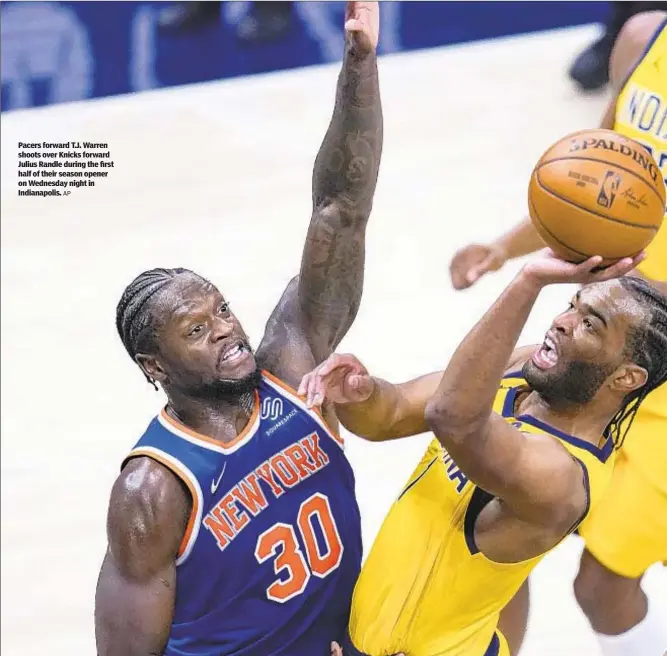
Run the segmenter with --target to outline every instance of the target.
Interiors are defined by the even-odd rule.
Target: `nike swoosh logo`
[[[217,490],[220,484],[220,483],[225,471],[227,462],[226,464],[226,461],[221,472],[217,480],[213,480],[211,483],[211,493],[214,494]]]

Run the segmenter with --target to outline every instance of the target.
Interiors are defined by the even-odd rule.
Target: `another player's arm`
[[[368,52],[360,51],[348,34],[342,72],[339,77],[334,114],[314,166],[313,179],[313,213],[302,258],[298,295],[305,329],[316,359],[320,362],[333,352],[349,329],[358,311],[362,294],[365,253],[365,235],[377,182],[383,139],[383,121],[376,56],[374,51]]]
[[[394,384],[377,377],[370,376],[357,357],[347,354],[333,354],[321,365],[303,378],[299,391],[306,397],[307,403],[317,405],[329,398],[338,418],[345,428],[354,434],[370,441],[386,441],[420,434],[430,430],[425,419],[426,406],[437,390],[444,372],[431,373],[400,384]],[[508,373],[516,372],[535,350],[536,346],[518,347],[511,355],[505,367]],[[350,381],[357,377],[358,384],[354,388]]]
[[[370,441],[385,441],[420,434],[429,431],[424,415],[426,404],[436,391],[443,372],[437,372],[400,384],[393,384],[379,378],[373,378],[373,392],[367,400],[357,403],[334,404],[337,417],[343,426],[352,433]]]
[[[506,262],[532,253],[544,247],[544,243],[529,217],[526,217],[487,246],[473,245],[465,247],[457,252],[450,266],[453,285],[459,290],[468,287],[484,274],[500,268]],[[613,129],[615,124],[616,107],[617,99],[628,77],[637,64],[645,48],[667,15],[665,12],[655,11],[637,14],[626,23],[615,43],[610,59],[610,80],[613,96],[606,109],[600,124],[602,129]]]
[[[147,458],[138,458],[129,462],[114,485],[111,496],[107,526],[109,543],[98,581],[95,602],[95,626],[98,656],[160,656],[166,647],[173,617],[176,591],[176,559],[190,512],[190,501],[184,488],[174,475],[159,464]]]
[[[426,407],[426,419],[431,429],[459,466],[473,482],[503,501],[513,514],[524,521],[566,530],[580,518],[586,508],[586,495],[581,467],[556,440],[524,435],[492,410],[499,383],[511,359],[512,351],[537,297],[541,287],[522,272],[510,285],[457,349],[442,377],[438,390]],[[517,362],[527,356],[525,352],[516,354]]]
[[[366,228],[371,211],[380,163],[383,137],[383,122],[376,55],[378,10],[377,3],[348,3],[348,14],[363,22],[362,32],[346,30],[346,44],[342,68],[338,81],[333,115],[314,165],[312,188],[313,210],[302,258],[300,275],[291,282],[269,321],[260,354],[265,356],[279,375],[296,385],[306,372],[333,352],[350,327],[357,313],[362,295]]]

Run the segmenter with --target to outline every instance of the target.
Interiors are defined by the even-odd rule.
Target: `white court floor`
[[[97,573],[104,552],[107,497],[121,460],[163,402],[128,358],[115,332],[115,306],[126,284],[141,271],[156,266],[192,268],[216,282],[230,300],[256,345],[264,322],[287,281],[296,272],[309,218],[311,167],[331,114],[338,65],[2,115],[2,653],[11,656],[94,654],[93,599]],[[358,354],[374,373],[396,381],[443,367],[455,347],[517,269],[513,265],[465,294],[453,292],[446,267],[455,249],[470,240],[489,240],[524,214],[528,175],[543,150],[567,132],[598,124],[606,98],[581,98],[563,75],[571,57],[597,33],[588,27],[384,58],[380,65],[385,114],[385,151],[369,233],[365,291],[360,315],[341,348]],[[533,578],[534,605],[524,656],[597,656],[597,646],[570,592],[581,544],[573,537],[540,564]],[[108,142],[116,168],[94,188],[75,189],[70,197],[21,198],[16,195],[17,141],[82,140]],[[355,468],[368,548],[390,503],[420,457],[428,438],[424,436],[387,445],[373,445],[348,437],[348,454]],[[525,331],[526,340],[539,339],[570,290],[550,289],[540,301]],[[645,584],[665,600],[667,579],[664,569],[653,569]]]

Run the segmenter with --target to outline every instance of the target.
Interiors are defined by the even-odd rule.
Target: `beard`
[[[557,365],[552,370],[541,370],[529,359],[522,368],[522,375],[533,390],[539,393],[541,397],[551,405],[555,406],[572,405],[585,405],[593,399],[607,378],[614,371],[615,366],[608,364],[604,365],[578,360],[570,361],[563,369]]]
[[[236,379],[218,379],[207,381],[203,381],[188,390],[189,394],[203,400],[217,400],[232,403],[239,401],[243,397],[248,395],[258,388],[260,384],[262,376],[260,368],[256,367],[252,372],[242,378]]]

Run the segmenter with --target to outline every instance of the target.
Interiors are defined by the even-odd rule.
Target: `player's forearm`
[[[377,60],[375,53],[358,53],[353,44],[352,37],[348,34],[342,69],[338,79],[334,113],[314,165],[312,190],[314,208],[325,207],[333,203],[337,208],[351,219],[367,219],[370,213],[378,176],[383,140],[383,120],[378,77]]]
[[[467,336],[453,355],[435,394],[428,404],[426,412],[429,426],[443,442],[448,439],[465,439],[468,434],[479,433],[491,415],[498,386],[517,341],[540,291],[540,286],[521,273],[511,283],[496,302]]]
[[[356,435],[372,441],[386,439],[387,432],[391,429],[392,418],[399,400],[397,390],[395,386],[379,378],[373,378],[374,390],[370,397],[363,402],[342,404],[335,404],[336,415],[341,423],[347,430]]]
[[[170,623],[165,627],[155,627],[153,631],[140,620],[141,611],[136,612],[122,606],[122,599],[105,604],[100,609],[98,601],[95,616],[97,652],[98,656],[162,656],[166,647],[165,633],[168,636]]]
[[[508,260],[524,256],[543,248],[545,244],[531,222],[530,218],[527,217],[509,231],[498,238],[494,242],[505,254]]]
[[[125,580],[120,574],[111,557],[107,554],[104,560],[96,588],[94,617],[95,623],[95,633],[98,656],[161,656],[166,648],[172,621],[175,599],[175,577],[167,576],[158,577],[152,584],[145,585]]]
[[[383,125],[378,79],[376,54],[360,55],[354,52],[349,36],[343,66],[339,77],[334,114],[314,165],[313,182],[313,213],[302,260],[299,282],[299,302],[310,344],[318,362],[324,359],[334,350],[353,322],[361,302],[365,254],[365,233],[377,181],[382,145]]]
[[[382,441],[419,433],[427,430],[424,418],[425,399],[419,408],[405,398],[400,385],[395,385],[379,378],[373,378],[375,384],[373,394],[364,402],[335,405],[336,415],[343,426],[353,434],[371,441]]]
[[[120,638],[116,636],[105,641],[98,641],[97,652],[98,656],[162,656],[164,653],[164,648],[152,648],[149,643],[141,638],[135,638],[135,636],[124,636]]]

